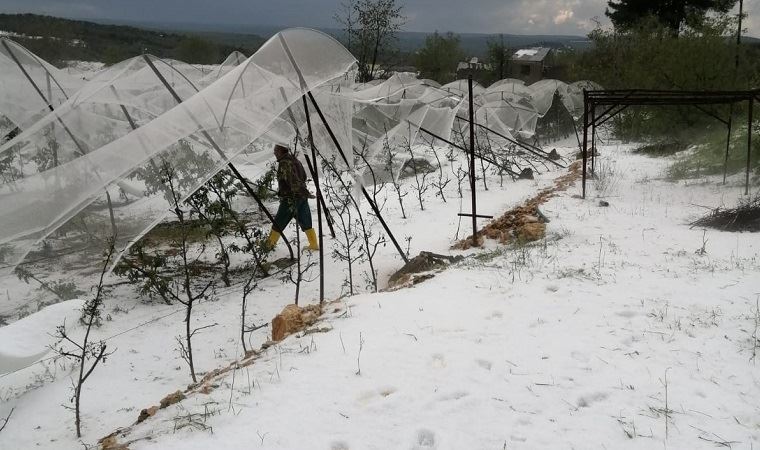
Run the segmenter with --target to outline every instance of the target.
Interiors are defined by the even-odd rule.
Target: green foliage
[[[669,179],[697,178],[701,176],[722,174],[725,162],[727,173],[743,172],[746,168],[747,146],[747,127],[743,126],[732,133],[729,149],[728,159],[726,161],[726,132],[724,127],[714,127],[699,138],[701,142],[688,152],[679,154],[675,162],[668,168],[667,175]],[[760,139],[753,139],[751,154],[751,167],[760,176]],[[759,130],[756,125],[752,137],[758,136]]]
[[[153,254],[149,254],[145,250],[144,242],[137,242],[130,250],[130,255],[120,260],[114,269],[114,273],[121,277],[126,277],[129,282],[138,286],[138,291],[140,295],[148,297],[150,299],[161,298],[164,303],[170,304],[171,300],[168,293],[171,283],[171,275],[167,268],[167,257],[157,252]]]
[[[425,45],[418,52],[416,58],[416,63],[417,67],[420,72],[420,78],[427,78],[432,79],[442,84],[447,83],[456,79],[456,71],[457,63],[465,56],[460,47],[460,41],[459,36],[449,32],[444,35],[440,35],[437,31],[433,34],[428,36],[425,41]]]
[[[202,64],[213,64],[218,62],[220,57],[218,46],[202,38],[192,36],[184,39],[179,43],[176,52],[177,59],[184,61],[193,61]]]
[[[263,202],[276,199],[277,198],[276,191],[272,189],[273,184],[276,180],[277,174],[277,164],[271,163],[268,169],[254,184],[256,196]]]
[[[589,36],[594,43],[594,48],[578,55],[570,71],[574,79],[591,79],[610,89],[621,88],[705,90],[714,89],[726,89],[753,86],[760,80],[758,76],[758,49],[744,44],[738,49],[740,62],[734,83],[734,66],[737,49],[734,41],[728,38],[736,31],[736,19],[726,16],[703,21],[699,26],[686,28],[679,36],[673,36],[667,28],[652,20],[641,22],[634,28],[622,33],[600,28],[593,31]]]
[[[624,32],[601,29],[594,30],[590,36],[594,43],[594,49],[576,55],[569,68],[572,79],[590,79],[609,89],[691,90],[695,91],[743,89],[755,87],[760,83],[760,47],[748,45],[737,46],[731,35],[736,31],[736,18],[724,15],[707,19],[685,28],[676,36],[665,26],[652,19],[643,21]],[[716,126],[725,130],[716,119],[691,106],[678,107],[631,107],[611,121],[619,138],[630,139],[659,140],[663,138],[687,144],[701,142],[705,131]],[[707,107],[708,111],[724,119],[728,119],[729,105]],[[737,104],[732,111],[739,117],[746,114],[746,104]]]
[[[63,280],[48,282],[37,277],[29,270],[21,266],[17,266],[13,271],[20,280],[28,284],[32,280],[39,283],[41,289],[47,290],[57,296],[62,301],[71,300],[79,297],[86,292],[79,289],[74,282]]]
[[[505,44],[503,35],[499,35],[499,40],[489,40],[487,43],[487,62],[491,65],[492,77],[494,81],[507,78],[508,72],[508,67],[511,51]]]
[[[52,128],[48,128],[45,132],[45,146],[38,148],[38,150],[32,158],[32,159],[37,165],[38,172],[43,172],[58,165],[58,150],[60,149],[60,145],[55,138],[54,133]]]
[[[624,30],[635,27],[644,19],[653,18],[662,25],[666,27],[673,33],[677,34],[684,23],[694,23],[704,19],[708,12],[726,13],[736,4],[738,0],[681,0],[677,1],[667,0],[608,0],[608,7],[605,12],[617,29]]]

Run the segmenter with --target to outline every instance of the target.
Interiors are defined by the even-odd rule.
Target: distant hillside
[[[23,45],[44,59],[58,65],[63,61],[71,60],[100,61],[111,64],[144,53],[149,53],[157,56],[180,59],[186,62],[207,64],[219,62],[235,49],[250,55],[261,45],[263,39],[254,35],[238,35],[234,37],[211,32],[196,33],[178,32],[166,32],[143,29],[131,26],[113,25],[30,14],[0,14],[0,32]]]
[[[247,34],[253,34],[264,38],[268,38],[287,27],[274,25],[255,25],[176,23],[152,22],[120,22],[114,21],[111,23],[120,23],[152,29],[191,31],[195,33],[212,33],[229,38]],[[548,35],[525,35],[503,34],[504,42],[507,47],[547,46],[557,48],[566,48],[583,49],[588,48],[591,44],[590,40],[584,36]],[[485,56],[488,41],[498,39],[499,34],[457,33],[460,37],[461,46],[467,55],[476,56]],[[424,46],[426,37],[433,33],[426,32],[403,31],[399,33],[398,48],[403,52],[413,52]],[[315,28],[339,39],[343,36],[343,31],[337,28]]]

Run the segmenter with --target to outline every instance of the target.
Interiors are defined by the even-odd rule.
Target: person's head
[[[274,154],[277,159],[279,159],[283,157],[288,154],[289,150],[288,148],[277,143],[274,147]]]

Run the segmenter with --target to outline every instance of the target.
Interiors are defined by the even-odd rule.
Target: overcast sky
[[[109,19],[139,21],[223,24],[247,24],[324,27],[336,27],[332,16],[338,9],[341,0],[85,0],[2,0],[0,12],[28,12],[83,19]],[[607,0],[400,0],[408,20],[404,29],[408,31],[443,31],[487,33],[584,35],[594,27],[594,18],[608,25],[604,12]],[[750,14],[746,27],[750,36],[760,36],[760,0],[745,0],[745,10]]]

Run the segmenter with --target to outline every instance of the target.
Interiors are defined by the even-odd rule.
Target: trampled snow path
[[[413,289],[350,298],[318,325],[332,331],[291,337],[270,349],[249,368],[236,371],[209,395],[198,394],[158,413],[119,441],[136,440],[129,448],[409,449],[596,448],[714,448],[722,442],[739,449],[760,446],[760,368],[752,358],[756,300],[760,292],[760,235],[691,229],[685,224],[704,212],[698,205],[733,204],[742,190],[737,185],[722,186],[714,179],[675,183],[660,180],[668,161],[630,154],[628,146],[602,147],[601,174],[586,201],[573,197],[580,188],[571,188],[541,207],[550,220],[547,239],[534,245],[507,249],[490,242],[484,251]],[[182,324],[166,319],[140,333],[121,337],[119,354],[96,372],[85,396],[86,443],[133,422],[139,411],[188,382],[170,343]],[[3,393],[18,408],[0,440],[19,448],[76,448],[69,413],[58,406],[67,397],[67,380],[59,375],[56,381],[24,395]],[[199,366],[206,370],[226,364],[236,355],[237,295],[232,294],[200,310],[198,322],[221,324],[197,339]],[[396,228],[405,223],[404,234],[414,234],[413,250],[445,251],[456,227],[452,206],[433,199],[425,213],[413,209],[409,221],[393,220]],[[535,183],[509,184],[479,196],[485,213],[506,210],[551,181],[547,178]],[[268,320],[285,302],[291,287],[270,283],[257,303],[260,320]],[[161,307],[141,305],[104,327],[104,335],[160,314]],[[399,264],[388,251],[382,265],[384,278]],[[338,275],[329,281],[333,295],[340,287]],[[603,196],[612,206],[598,207],[596,196]]]

